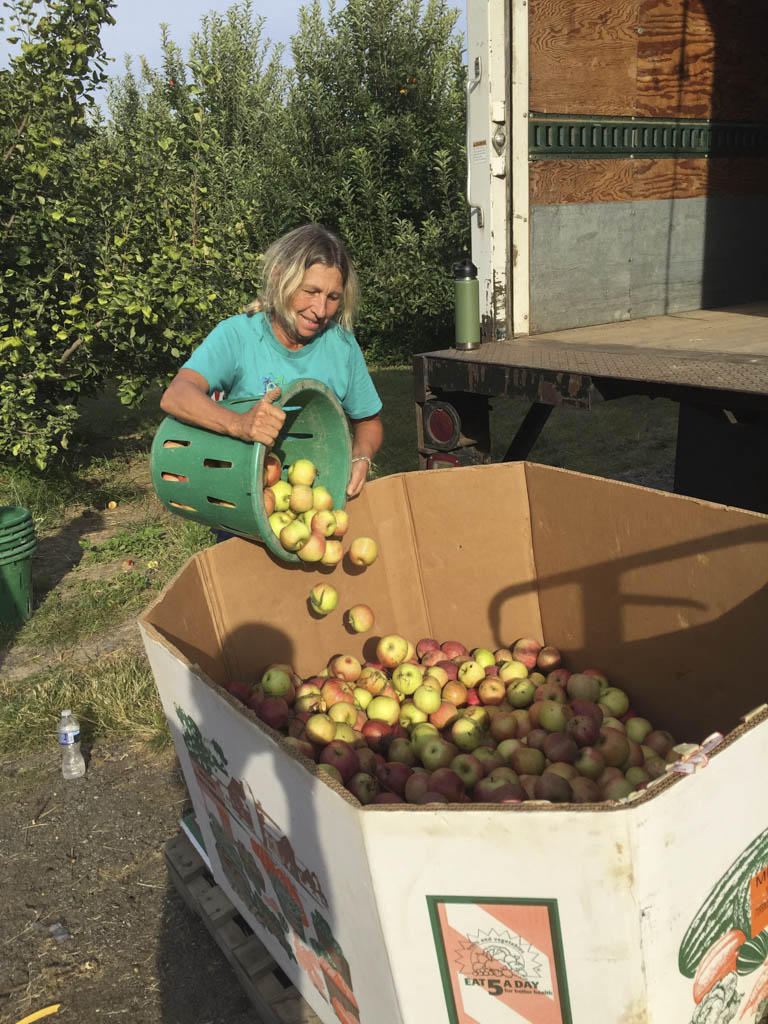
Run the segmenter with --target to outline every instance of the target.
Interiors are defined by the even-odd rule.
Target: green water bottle
[[[466,257],[454,266],[455,326],[455,349],[467,351],[480,347],[479,284],[477,277],[477,269],[470,258]]]

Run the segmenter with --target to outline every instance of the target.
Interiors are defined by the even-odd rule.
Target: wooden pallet
[[[170,879],[189,908],[199,916],[231,965],[248,998],[256,1010],[260,1024],[323,1024],[277,964],[214,880],[206,864],[183,831],[165,843],[164,853]]]

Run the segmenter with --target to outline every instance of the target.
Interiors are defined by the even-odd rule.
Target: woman
[[[336,395],[352,423],[353,444],[347,495],[352,498],[362,491],[372,461],[383,440],[383,429],[379,415],[382,405],[351,329],[357,301],[357,278],[341,240],[319,224],[308,224],[291,231],[270,245],[264,257],[262,295],[243,312],[218,324],[180,369],[161,398],[161,409],[179,420],[248,441],[273,445],[285,419],[285,412],[274,404],[283,387],[300,378],[313,378],[327,385]],[[248,411],[239,413],[216,402],[211,396],[217,390],[232,399],[263,395]]]

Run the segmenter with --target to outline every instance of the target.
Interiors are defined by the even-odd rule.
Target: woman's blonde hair
[[[302,283],[306,270],[317,263],[338,269],[342,277],[343,287],[340,305],[334,319],[347,330],[352,329],[358,298],[357,275],[341,239],[320,224],[310,223],[295,229],[282,236],[269,246],[263,258],[261,293],[258,298],[246,306],[244,311],[250,315],[263,310],[271,317],[276,317],[290,328],[295,330],[295,316],[290,308],[290,301]]]

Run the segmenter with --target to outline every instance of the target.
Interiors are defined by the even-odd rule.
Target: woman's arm
[[[266,395],[249,410],[243,413],[236,412],[212,400],[209,396],[209,385],[203,376],[190,369],[181,369],[173,379],[161,398],[160,406],[162,411],[183,422],[251,442],[258,441],[269,446],[273,445],[285,419],[284,410],[271,404],[282,394],[279,388],[270,389]]]
[[[353,427],[352,462],[347,492],[348,497],[354,497],[361,492],[365,484],[370,466],[370,462],[375,456],[383,442],[383,425],[379,414],[362,419],[352,421]]]

